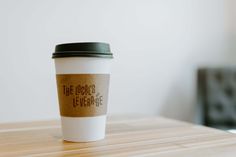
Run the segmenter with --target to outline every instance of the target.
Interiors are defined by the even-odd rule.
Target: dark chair
[[[203,68],[198,70],[197,76],[198,104],[201,110],[200,114],[203,118],[203,124],[207,126],[223,129],[231,129],[236,128],[236,68],[230,67],[232,68]]]

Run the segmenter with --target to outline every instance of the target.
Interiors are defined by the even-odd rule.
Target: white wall
[[[195,100],[195,73],[198,66],[213,66],[231,64],[235,61],[235,35],[234,22],[236,6],[234,0],[98,0],[46,0],[20,0],[0,0],[0,7],[0,107],[0,122],[48,119],[59,117],[53,61],[51,55],[56,44],[66,42],[93,41],[102,41],[110,43],[115,57],[113,67],[109,105],[109,114],[129,114],[138,113],[156,115],[162,115],[183,120],[192,121],[194,116]]]

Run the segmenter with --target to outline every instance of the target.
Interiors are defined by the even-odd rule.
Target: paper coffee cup
[[[102,139],[105,137],[106,118],[109,86],[111,60],[113,57],[108,43],[94,43],[90,42],[88,43],[75,43],[61,44],[56,46],[55,54],[54,52],[53,55],[55,62],[58,97],[59,102],[61,119],[63,138],[64,140],[76,142],[83,142],[94,141]]]

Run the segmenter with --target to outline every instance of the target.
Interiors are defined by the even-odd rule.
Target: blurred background
[[[216,127],[234,127],[236,120],[236,69],[236,0],[230,0],[99,0],[49,0],[45,1],[39,0],[0,0],[0,7],[0,88],[0,122],[8,122],[52,119],[59,118],[59,110],[56,89],[54,63],[51,56],[56,44],[67,42],[100,41],[110,43],[114,56],[111,80],[108,114],[112,115],[117,114],[133,114],[158,115],[185,121],[199,123]]]

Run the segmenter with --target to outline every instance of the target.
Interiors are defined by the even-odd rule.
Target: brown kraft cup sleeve
[[[90,117],[102,115],[105,115],[107,111],[108,92],[109,84],[109,79],[110,75],[108,74],[58,74],[56,75],[57,83],[58,97],[59,101],[60,111],[61,116],[70,117]]]

